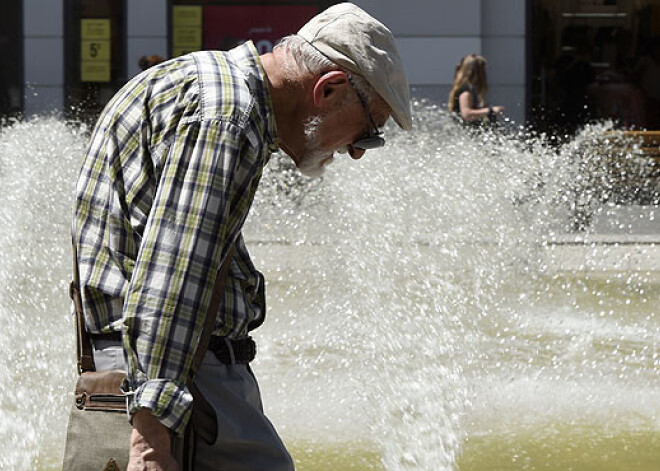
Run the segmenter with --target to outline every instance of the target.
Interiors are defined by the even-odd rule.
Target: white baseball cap
[[[347,2],[335,5],[318,14],[302,27],[297,34],[303,38],[331,61],[350,72],[362,76],[381,97],[385,100],[392,110],[392,115],[396,123],[404,130],[412,130],[412,115],[408,80],[392,34],[383,24],[355,5]]]

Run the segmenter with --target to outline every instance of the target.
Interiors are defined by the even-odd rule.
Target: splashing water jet
[[[554,146],[552,138],[515,129],[468,134],[437,108],[417,103],[412,135],[388,128],[388,146],[355,163],[340,157],[321,181],[300,178],[285,156],[272,157],[244,232],[258,267],[266,273],[269,308],[267,323],[255,333],[260,349],[254,367],[261,384],[266,410],[291,447],[299,469],[467,470],[488,468],[533,469],[598,466],[604,450],[657,444],[660,426],[660,325],[652,307],[660,289],[654,274],[628,270],[591,276],[588,272],[555,272],[549,241],[572,230],[588,228],[589,217],[611,189],[601,157],[619,145],[616,136],[600,139],[612,126],[606,123],[592,126],[564,145]],[[0,210],[0,279],[0,338],[4,354],[0,363],[0,441],[7,451],[0,456],[0,469],[59,469],[71,391],[74,383],[74,338],[66,287],[70,269],[69,233],[73,185],[89,131],[53,118],[40,118],[0,128],[0,189],[5,203]],[[641,452],[626,463],[642,471],[645,455]],[[604,253],[596,246],[589,248],[590,264]],[[579,462],[586,453],[592,462]]]

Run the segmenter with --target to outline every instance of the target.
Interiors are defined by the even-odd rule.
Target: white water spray
[[[642,278],[614,279],[610,285],[560,279],[548,272],[545,241],[573,227],[577,202],[589,209],[579,158],[592,137],[603,133],[607,126],[588,128],[581,137],[562,147],[549,146],[544,137],[531,137],[519,131],[469,135],[435,107],[417,106],[413,134],[389,130],[388,146],[355,163],[341,157],[322,180],[302,180],[283,159],[274,158],[267,170],[244,233],[259,268],[266,272],[269,310],[266,324],[255,333],[260,349],[254,367],[261,382],[266,410],[289,443],[311,443],[311,449],[353,445],[375,451],[387,471],[455,470],[467,440],[499,430],[522,430],[531,423],[579,420],[578,410],[601,421],[612,414],[657,419],[659,412],[649,393],[658,381],[658,323],[645,302],[655,291]],[[73,184],[86,141],[85,129],[53,119],[37,119],[0,129],[0,193],[2,197],[0,240],[0,341],[4,354],[0,360],[0,442],[7,451],[0,456],[0,469],[59,469],[74,378],[74,337],[66,288],[71,268],[69,233]],[[575,404],[574,396],[557,394],[554,401],[542,391],[561,391],[564,386],[575,395],[592,394]],[[521,422],[518,411],[527,411],[531,418]],[[596,392],[603,383],[607,392]]]

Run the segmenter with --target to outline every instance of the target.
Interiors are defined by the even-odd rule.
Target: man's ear
[[[318,108],[323,108],[329,105],[333,105],[338,100],[342,98],[342,92],[349,83],[347,74],[344,71],[334,70],[321,75],[319,79],[317,80],[313,90],[314,105]]]

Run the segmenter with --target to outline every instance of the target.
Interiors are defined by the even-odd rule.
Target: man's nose
[[[351,145],[349,145],[349,154],[354,160],[358,160],[365,154],[366,150],[357,148]]]

